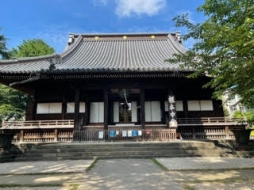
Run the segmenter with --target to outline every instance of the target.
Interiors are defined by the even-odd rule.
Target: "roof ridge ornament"
[[[54,57],[47,60],[45,61],[48,61],[50,63],[49,68],[50,71],[57,69],[56,68],[55,64],[56,65],[57,64],[61,64],[62,63],[62,59],[61,55],[57,54],[56,53]]]
[[[69,45],[73,43],[74,41],[74,35],[70,34],[68,39],[68,43]]]
[[[182,42],[181,35],[181,33],[179,32],[177,32],[175,33],[176,39],[178,42]]]

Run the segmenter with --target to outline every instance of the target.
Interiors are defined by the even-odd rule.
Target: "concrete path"
[[[168,177],[168,175],[163,171],[149,159],[116,159],[114,160],[99,160],[99,161],[89,174],[93,182],[89,181],[88,183],[81,185],[79,189],[107,190],[111,190],[115,189],[120,190],[168,190],[180,190],[182,189],[178,184]]]
[[[157,160],[169,170],[207,170],[226,169],[248,169],[254,168],[254,158],[236,158],[216,157],[188,157],[184,158],[159,158],[155,159]]]
[[[36,174],[51,173],[49,174],[56,173],[76,173],[85,172],[88,167],[92,164],[93,160],[66,160],[64,161],[46,161],[26,162],[14,162],[0,163],[0,174]]]
[[[254,189],[253,182],[254,170],[254,159],[246,158],[223,158],[194,157],[190,158],[157,158],[156,160],[169,170],[165,171],[160,168],[149,159],[123,159],[99,160],[89,172],[85,170],[92,164],[93,160],[57,161],[19,162],[0,163],[0,189],[7,190],[25,189],[42,190],[70,190],[68,186],[60,187],[59,186],[71,184],[80,184],[78,190],[82,190],[86,189],[93,190],[109,190],[113,189],[126,190],[130,189],[143,190],[165,190],[163,189],[177,190],[184,189],[184,186],[188,185],[198,190],[201,189],[211,190],[218,189],[227,189],[224,183],[217,184],[222,180],[235,180],[235,183],[230,182],[228,185],[237,189],[244,186],[236,182],[240,180],[245,180],[244,184],[246,190],[250,189]],[[1,188],[11,184],[12,188]],[[28,187],[32,185],[37,185],[42,187]],[[25,188],[21,187],[20,185],[29,186]],[[17,188],[13,186],[19,185]]]

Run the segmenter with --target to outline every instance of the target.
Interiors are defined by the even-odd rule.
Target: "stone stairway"
[[[226,152],[230,150],[217,147],[212,141],[201,142],[201,141],[177,141],[173,142],[114,142],[92,143],[63,143],[41,144],[31,146],[32,148],[24,154],[16,158],[15,161],[52,160],[69,160],[88,159],[92,159],[96,157],[100,159],[121,158],[143,158],[166,157],[192,157],[196,156],[201,157],[212,157],[229,156]]]

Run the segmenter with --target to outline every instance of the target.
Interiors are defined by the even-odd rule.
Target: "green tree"
[[[7,120],[12,119],[19,119],[23,117],[24,115],[26,104],[30,98],[26,95],[22,93],[8,87],[0,84],[0,121],[3,119]]]
[[[28,101],[32,99],[28,95],[23,93],[16,90],[0,84],[0,120],[19,119],[23,117],[25,113],[25,109],[28,102]],[[51,54],[55,52],[55,50],[40,39],[35,39],[33,40],[24,40],[22,44],[16,49],[14,48],[10,51],[8,52],[8,56],[13,57],[30,57],[46,55]]]
[[[7,40],[3,34],[0,34],[0,58],[6,59],[7,57],[8,59],[8,50],[7,52],[6,42]],[[1,27],[0,29],[1,31]]]
[[[205,0],[204,4],[198,7],[197,10],[205,15],[205,20],[201,23],[195,23],[191,22],[187,14],[178,16],[174,19],[177,27],[182,27],[186,28],[188,32],[183,36],[183,40],[194,39],[195,43],[185,54],[178,54],[172,59],[167,60],[172,63],[181,62],[183,67],[195,68],[196,72],[189,77],[197,77],[201,75],[205,75],[210,76],[212,80],[204,87],[211,87],[215,89],[214,97],[220,97],[226,90],[230,90],[232,94],[239,94],[242,98],[241,102],[248,107],[253,107],[254,103],[254,77],[253,73],[254,69],[254,0]]]
[[[248,122],[250,127],[254,127],[254,109],[250,110],[248,110],[245,114],[247,121]]]
[[[51,47],[42,40],[40,39],[33,39],[29,40],[23,40],[23,43],[17,47],[17,49],[14,48],[11,52],[12,56],[20,58],[21,57],[31,57],[47,55],[55,53],[55,52],[54,48]]]

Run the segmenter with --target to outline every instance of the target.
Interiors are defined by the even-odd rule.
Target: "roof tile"
[[[140,72],[145,71],[176,71],[187,70],[181,68],[179,64],[171,64],[165,61],[165,60],[173,57],[173,54],[182,53],[186,52],[183,45],[178,41],[174,34],[129,34],[107,34],[99,35],[85,34],[83,35],[72,35],[75,37],[74,42],[60,55],[62,59],[62,63],[56,64],[56,68],[54,72],[82,71],[86,72],[95,71],[136,71]],[[31,58],[25,58],[14,60],[4,60],[0,61],[0,73],[35,73],[43,70],[45,73],[49,68],[50,62],[47,60],[52,59],[57,55],[50,55],[46,56],[43,56]],[[123,40],[123,36],[127,36],[127,38]],[[94,38],[98,35],[98,39]],[[151,38],[152,35],[156,37]]]

